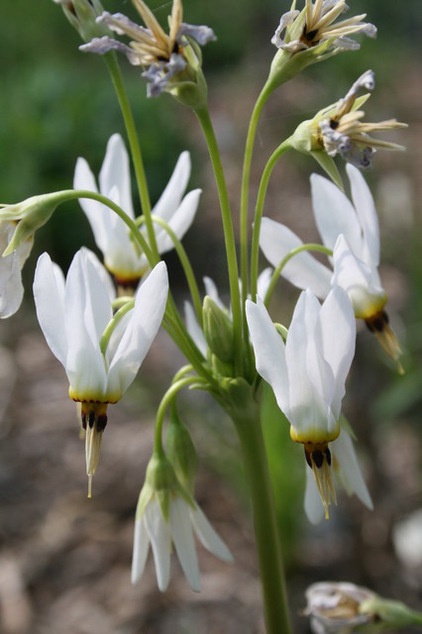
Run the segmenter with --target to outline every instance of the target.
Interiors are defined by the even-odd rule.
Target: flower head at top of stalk
[[[329,42],[329,49],[325,49],[324,54],[329,50],[355,50],[360,48],[359,43],[346,36],[362,33],[370,37],[375,37],[377,33],[376,27],[372,24],[363,21],[367,14],[359,15],[337,22],[337,18],[349,8],[344,0],[316,0],[313,4],[312,0],[305,0],[305,7],[301,12],[293,8],[288,12],[282,15],[279,25],[271,41],[278,48],[294,54],[317,47],[325,42]],[[293,7],[297,6],[295,0]]]
[[[102,435],[107,422],[107,406],[120,400],[134,379],[159,329],[166,305],[168,290],[167,266],[160,261],[137,291],[135,298],[113,315],[112,303],[113,297],[108,274],[93,254],[82,248],[74,257],[65,280],[61,269],[51,261],[47,253],[41,255],[37,264],[34,281],[34,296],[38,320],[49,347],[64,367],[69,381],[69,397],[80,405],[81,422],[85,435],[86,463],[89,482],[88,495],[91,496],[92,479],[98,463]]]
[[[375,77],[373,71],[368,70],[355,81],[344,98],[318,112],[313,119],[302,122],[289,140],[292,147],[301,152],[313,154],[317,160],[322,152],[332,158],[339,154],[346,161],[362,169],[370,167],[374,153],[379,149],[392,150],[404,150],[403,145],[376,139],[371,133],[386,130],[404,128],[408,125],[393,119],[372,123],[362,121],[365,114],[361,107],[369,97],[369,94],[358,97],[362,89],[372,91],[375,86]]]
[[[301,294],[294,311],[285,345],[261,300],[257,304],[247,301],[246,312],[250,335],[255,355],[257,373],[271,386],[279,407],[290,423],[290,433],[292,440],[303,444],[307,463],[312,471],[325,511],[326,519],[331,501],[337,501],[331,471],[332,457],[329,445],[339,437],[341,405],[345,392],[345,382],[354,355],[356,326],[352,307],[345,292],[337,286],[329,294],[322,306],[309,289]]]
[[[213,31],[209,27],[189,25],[183,22],[183,9],[181,0],[173,0],[172,12],[169,18],[169,34],[166,33],[156,19],[153,13],[142,0],[132,0],[146,26],[138,25],[121,13],[113,14],[105,12],[97,19],[119,35],[126,35],[131,38],[129,46],[109,37],[98,38],[86,45],[82,46],[81,50],[100,54],[104,54],[111,50],[117,50],[124,53],[132,65],[144,67],[143,76],[148,80],[147,96],[156,97],[166,90],[182,101],[188,103],[193,107],[206,97],[206,85],[201,71],[202,59],[200,47],[216,39]]]
[[[344,20],[337,21],[338,17],[349,8],[343,0],[316,0],[313,4],[312,0],[305,0],[305,7],[300,11],[296,9],[297,0],[294,0],[290,11],[282,15],[279,24],[271,41],[278,49],[272,62],[269,78],[270,84],[275,88],[303,70],[308,66],[318,62],[323,61],[342,51],[356,50],[360,47],[359,43],[347,36],[361,33],[374,38],[377,33],[376,27],[372,24],[363,21],[367,14],[358,15]]]

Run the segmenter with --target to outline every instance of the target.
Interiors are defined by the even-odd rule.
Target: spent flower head
[[[378,149],[393,150],[405,150],[402,145],[377,139],[370,135],[374,132],[407,127],[407,124],[398,122],[394,119],[373,123],[362,121],[365,115],[364,111],[359,108],[368,100],[369,94],[358,97],[362,89],[372,91],[375,86],[375,77],[373,71],[368,70],[356,80],[344,98],[318,112],[313,119],[302,122],[289,140],[292,147],[301,152],[312,153],[317,160],[322,151],[330,157],[334,157],[339,154],[345,160],[362,169],[370,167],[373,155]]]
[[[99,17],[98,21],[108,26],[111,30],[120,35],[126,35],[131,39],[129,46],[109,37],[97,38],[80,49],[85,51],[104,54],[111,50],[116,50],[124,53],[132,65],[141,66],[145,69],[143,75],[148,81],[148,96],[156,97],[165,91],[170,92],[179,99],[187,102],[189,96],[192,101],[189,105],[194,106],[206,97],[206,87],[201,68],[202,61],[200,47],[216,39],[212,29],[206,26],[196,26],[183,23],[183,9],[181,0],[173,0],[172,11],[169,21],[169,34],[165,32],[147,5],[141,0],[132,0],[146,26],[138,25],[121,13],[113,14],[105,12]]]

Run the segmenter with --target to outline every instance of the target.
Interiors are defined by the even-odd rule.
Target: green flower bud
[[[110,31],[105,25],[97,23],[96,18],[103,13],[104,10],[99,0],[53,0],[57,3],[61,5],[64,13],[69,22],[78,32],[83,40],[87,42],[96,37],[100,37],[110,35]]]
[[[190,433],[188,429],[180,420],[176,412],[173,412],[166,436],[166,446],[168,458],[171,462],[180,481],[187,490],[193,494],[194,483],[197,467],[197,456],[194,444]]]
[[[203,325],[205,338],[211,351],[218,359],[224,363],[230,363],[233,358],[233,325],[227,311],[219,307],[211,297],[205,296],[203,304]]]
[[[16,222],[16,228],[8,245],[2,256],[7,256],[16,250],[18,246],[31,239],[37,230],[48,222],[58,205],[69,198],[69,192],[60,192],[41,195],[31,197],[19,203],[10,205],[6,205],[0,208],[0,221],[7,221]]]

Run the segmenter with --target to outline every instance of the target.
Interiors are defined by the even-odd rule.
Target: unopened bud
[[[166,448],[168,457],[171,462],[180,481],[185,488],[192,494],[197,467],[197,456],[194,444],[190,433],[188,429],[180,420],[176,412],[173,412],[166,436]]]
[[[224,363],[230,363],[233,358],[233,325],[229,315],[225,310],[219,307],[212,298],[206,295],[203,305],[203,325],[205,338],[211,351],[218,359]]]

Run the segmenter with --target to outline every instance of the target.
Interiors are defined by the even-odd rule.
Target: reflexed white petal
[[[344,234],[352,250],[359,256],[362,252],[362,241],[361,230],[356,213],[351,203],[345,194],[335,185],[329,180],[316,174],[312,174],[311,179],[312,201],[315,219],[320,234],[323,242],[328,248],[333,249],[339,234]]]
[[[105,267],[104,267],[95,254],[95,253],[85,247],[81,249],[89,260],[96,270],[103,284],[107,289],[108,294],[110,302],[114,301],[116,297],[116,291],[110,275]]]
[[[356,335],[356,324],[353,309],[347,294],[340,287],[335,287],[330,293],[321,308],[320,319],[324,356],[333,371],[335,388],[331,406],[334,416],[338,420],[340,415],[341,403],[345,393],[345,383],[354,356]]]
[[[383,308],[386,301],[386,294],[379,282],[379,277],[377,271],[370,268],[353,254],[342,234],[338,239],[334,249],[333,257],[334,265],[333,285],[338,285],[346,291],[353,306],[355,316],[359,318],[367,318]]]
[[[200,576],[196,552],[195,548],[191,521],[187,503],[178,497],[170,502],[170,518],[171,530],[173,541],[181,566],[191,588],[196,592],[200,592]]]
[[[159,329],[165,310],[168,292],[168,282],[167,269],[164,262],[159,262],[138,289],[135,300],[135,305],[131,313],[129,322],[110,364],[108,380],[108,388],[113,393],[124,393],[135,377]]]
[[[262,271],[258,277],[257,282],[257,294],[263,301],[264,299],[270,283],[273,271],[272,267],[268,267]]]
[[[168,221],[169,226],[180,240],[182,239],[194,220],[198,206],[199,200],[202,190],[197,189],[190,192],[183,198],[182,202]],[[157,235],[157,244],[160,255],[170,250],[174,247],[173,242],[167,232],[162,228],[157,225],[156,231]]]
[[[365,506],[371,510],[373,509],[373,504],[358,463],[352,440],[350,436],[345,429],[342,429],[339,437],[330,446],[332,450],[333,462],[333,468],[340,479],[345,489],[349,495],[355,493]]]
[[[30,253],[33,243],[32,239],[25,241],[18,246],[16,250],[6,257],[2,257],[2,254],[7,248],[16,228],[16,223],[7,221],[0,221],[0,318],[7,318],[16,313],[22,302],[24,291],[22,281],[21,270]]]
[[[191,168],[190,153],[186,151],[181,153],[172,175],[167,185],[160,198],[151,212],[155,215],[161,216],[164,220],[168,221],[179,205],[181,201],[189,180]]]
[[[324,298],[330,291],[331,271],[307,252],[303,252],[294,256],[283,268],[282,276],[297,287],[303,289],[310,287],[318,297]],[[268,218],[263,218],[261,227],[260,240],[260,246],[266,258],[276,268],[287,254],[294,249],[301,246],[303,242],[287,227]]]
[[[100,250],[105,254],[108,242],[108,217],[112,214],[102,204],[94,200],[81,198],[79,202],[88,219],[92,229],[96,243]],[[73,185],[75,190],[87,190],[98,194],[98,189],[96,183],[95,178],[86,160],[80,157],[77,161],[75,169],[74,180]]]
[[[64,277],[59,267],[53,263],[47,253],[43,253],[38,259],[35,271],[33,288],[35,304],[37,316],[40,326],[48,345],[58,360],[65,366],[66,362],[68,347],[68,343],[65,326],[65,315],[64,302],[65,284]]]
[[[100,171],[99,177],[100,191],[106,196],[110,197],[110,193],[115,187],[119,193],[120,205],[128,215],[132,218],[134,217],[132,202],[129,160],[126,148],[121,136],[118,134],[113,134],[109,139],[103,164]]]
[[[170,525],[165,519],[163,515],[158,502],[153,498],[146,507],[144,513],[144,518],[145,524],[149,537],[153,554],[158,586],[161,592],[166,591],[170,578],[170,570],[171,538]]]
[[[208,347],[202,330],[199,324],[193,307],[189,302],[184,302],[184,310],[186,326],[187,330],[189,334],[200,351],[205,358],[206,356]]]
[[[226,545],[216,532],[209,522],[205,515],[197,505],[195,509],[190,508],[189,511],[196,534],[204,547],[214,555],[224,561],[229,562],[233,562],[233,557]]]
[[[308,290],[301,293],[300,297],[296,305],[288,333],[286,344],[286,361],[288,370],[289,404],[290,410],[288,416],[289,421],[299,433],[308,435],[312,438],[315,430],[330,430],[333,421],[328,418],[328,408],[329,404],[326,392],[333,392],[333,379],[331,370],[321,354],[321,334],[319,330],[319,320],[320,304],[314,295]]]
[[[354,204],[363,232],[365,244],[367,251],[366,263],[371,264],[374,268],[378,267],[380,258],[380,246],[378,217],[376,211],[373,198],[366,182],[360,171],[355,167],[347,162],[346,169],[349,177],[351,188],[351,192]]]
[[[305,511],[308,518],[311,523],[316,524],[320,522],[324,516],[325,512],[312,470],[305,464],[306,472],[306,484],[304,502]]]
[[[262,301],[258,300],[257,305],[247,299],[246,306],[246,314],[251,340],[254,350],[256,362],[256,368],[259,374],[267,381],[274,391],[278,405],[283,412],[288,416],[289,409],[288,380],[284,343],[281,337],[278,333]]]
[[[141,578],[143,574],[149,549],[149,539],[143,517],[136,519],[135,523],[134,540],[131,574],[131,580],[132,584],[137,583]]]
[[[206,295],[210,296],[211,298],[222,310],[226,310],[226,307],[221,299],[219,295],[218,289],[214,281],[209,277],[205,276],[203,279]]]
[[[79,251],[74,257],[69,269],[66,282],[65,311],[66,336],[69,343],[69,347],[66,362],[66,370],[72,389],[80,400],[100,400],[105,397],[106,381],[106,371],[99,345],[99,339],[112,314],[107,289],[102,283],[94,267],[83,252]]]

